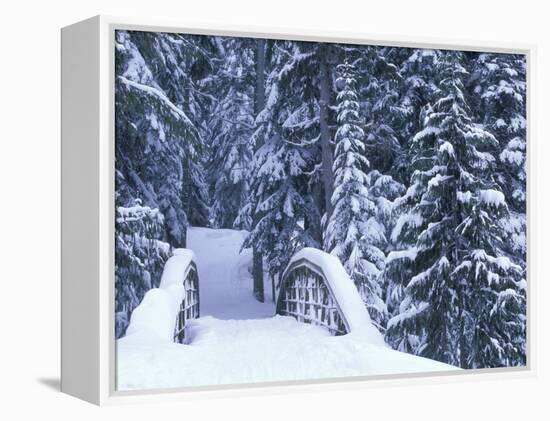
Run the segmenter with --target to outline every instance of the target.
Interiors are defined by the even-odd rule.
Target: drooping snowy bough
[[[141,303],[133,311],[127,331],[125,336],[141,336],[145,339],[149,338],[155,341],[166,341],[183,343],[185,338],[187,322],[192,319],[198,318],[200,313],[199,300],[199,280],[193,252],[187,249],[176,249],[166,263],[163,272],[159,288],[153,288],[146,293]]]
[[[326,327],[332,335],[343,335],[349,333],[363,333],[371,344],[384,345],[384,341],[381,335],[373,324],[363,301],[356,287],[337,257],[315,248],[304,248],[294,255],[283,274],[279,289],[276,310],[277,314],[291,316],[302,322]]]

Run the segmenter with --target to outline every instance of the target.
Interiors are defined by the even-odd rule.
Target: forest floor
[[[209,385],[234,384],[315,379],[452,370],[457,368],[434,361],[394,351],[386,347],[371,344],[359,334],[352,333],[344,336],[333,337],[322,327],[303,324],[290,317],[274,316],[274,305],[271,299],[271,284],[265,283],[266,303],[257,303],[252,294],[252,282],[248,268],[251,264],[251,250],[239,252],[246,233],[241,231],[192,228],[189,232],[189,246],[196,255],[200,286],[201,317],[189,324],[189,344],[144,341],[138,336],[129,335],[117,341],[117,390],[137,390]]]

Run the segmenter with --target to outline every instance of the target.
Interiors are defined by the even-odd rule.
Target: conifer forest
[[[328,43],[135,31],[115,31],[115,166],[116,204],[115,229],[116,338],[124,337],[133,311],[151,288],[159,287],[164,264],[176,248],[188,248],[193,227],[209,228],[209,233],[239,232],[244,237],[239,252],[250,251],[247,280],[254,302],[271,302],[292,256],[307,246],[336,256],[355,285],[373,323],[389,348],[462,368],[518,367],[527,363],[526,184],[526,56],[513,54]]]

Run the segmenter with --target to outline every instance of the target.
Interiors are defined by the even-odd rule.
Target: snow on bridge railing
[[[199,317],[199,280],[193,252],[187,249],[175,249],[172,255],[165,264],[159,288],[153,288],[146,293],[141,303],[136,307],[132,313],[129,325],[126,332],[126,336],[143,336],[147,338],[154,336],[155,340],[171,341],[183,343],[188,320]]]
[[[370,343],[384,345],[382,336],[373,324],[363,301],[354,283],[350,278],[337,257],[314,248],[304,248],[295,254],[283,274],[280,285],[276,308],[276,314],[291,316],[302,322],[326,327],[332,335],[339,335],[360,332],[366,335]]]

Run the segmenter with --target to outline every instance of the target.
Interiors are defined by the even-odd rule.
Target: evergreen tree
[[[213,84],[220,99],[213,108],[210,119],[211,152],[209,162],[210,181],[212,186],[212,202],[210,213],[213,226],[221,228],[248,228],[249,224],[237,219],[239,212],[246,204],[249,193],[248,168],[252,159],[255,145],[251,141],[252,132],[254,127],[253,105],[253,54],[250,47],[250,41],[232,38],[222,39],[224,60],[214,79]]]
[[[310,215],[304,222],[305,228],[316,243],[322,244],[322,230],[318,219],[318,215],[326,220],[332,209],[331,199],[333,184],[332,164],[333,156],[332,134],[335,117],[332,107],[335,97],[333,69],[344,48],[340,45],[290,41],[279,41],[272,44],[271,71],[267,83],[269,90],[264,109],[260,112],[259,121],[271,122],[280,119],[278,124],[284,128],[283,138],[303,147],[311,154],[316,163],[308,177],[310,194],[318,211]],[[270,130],[269,123],[262,123],[259,128],[258,135],[265,136],[264,128]],[[275,115],[283,110],[285,114]],[[271,81],[277,81],[272,86]]]
[[[205,224],[207,192],[202,165],[202,157],[205,147],[197,126],[184,111],[168,98],[141,53],[140,45],[149,45],[154,39],[155,34],[150,34],[144,39],[138,38],[134,40],[137,35],[132,32],[118,31],[117,38],[116,73],[117,73],[115,98],[117,113],[115,125],[116,131],[116,148],[117,170],[121,172],[127,185],[127,190],[131,190],[133,198],[142,198],[147,206],[160,209],[165,218],[166,238],[171,245],[183,248],[186,244],[186,233],[188,224]],[[148,47],[156,52],[156,48]]]
[[[481,202],[486,191],[503,197],[501,192],[487,189],[496,187],[491,176],[495,161],[494,156],[490,154],[497,142],[495,138],[472,120],[465,98],[463,81],[467,74],[462,64],[463,56],[458,52],[446,52],[439,65],[441,78],[439,95],[435,103],[426,110],[423,129],[415,136],[413,143],[415,158],[413,162],[417,168],[412,178],[413,190],[420,199],[408,214],[403,215],[397,223],[394,235],[406,242],[408,237],[418,235],[413,255],[408,255],[414,262],[415,274],[408,283],[399,314],[390,320],[388,327],[389,340],[397,344],[410,336],[417,340],[416,353],[452,364],[468,367],[472,364],[467,357],[469,320],[477,318],[479,308],[471,303],[476,286],[460,272],[471,258],[469,253],[481,251],[487,253],[494,250],[477,249],[475,239],[484,230],[486,237],[497,238],[496,227],[480,226],[477,234],[459,229],[470,221],[474,199],[488,218],[498,219],[498,212],[488,213],[492,208],[483,208]],[[487,248],[487,243],[479,246]]]
[[[211,109],[216,100],[209,90],[211,77],[215,72],[215,58],[221,55],[219,38],[165,33],[154,33],[139,31],[128,32],[146,62],[155,83],[171,102],[184,112],[196,129],[201,141],[192,145],[197,153],[186,155],[182,162],[182,187],[181,194],[184,212],[190,225],[204,226],[208,223],[209,211],[208,185],[206,184],[204,167],[207,155],[206,140],[210,137],[207,121],[212,114]]]
[[[359,104],[356,90],[355,67],[347,63],[338,66],[339,76],[336,83],[342,85],[337,97],[338,103],[338,128],[335,135],[334,184],[332,200],[333,211],[328,221],[325,236],[325,249],[338,256],[345,268],[357,285],[366,302],[373,319],[379,323],[384,316],[385,306],[381,299],[382,291],[378,281],[385,256],[377,246],[384,240],[383,228],[376,219],[376,204],[370,199],[367,187],[368,180],[366,172],[370,163],[365,157],[364,133],[359,115]]]
[[[393,252],[393,245],[391,241],[391,234],[396,221],[396,215],[393,201],[400,197],[404,191],[404,186],[400,183],[394,180],[391,176],[382,174],[376,170],[371,170],[367,176],[367,186],[370,198],[375,205],[375,213],[374,217],[377,223],[380,234],[378,243],[378,247],[386,254]],[[388,317],[391,316],[395,306],[399,303],[402,298],[398,283],[393,276],[388,276],[386,269],[387,256],[382,263],[380,262],[381,271],[378,278],[378,283],[382,290],[380,296],[383,303],[380,303],[379,308],[384,310],[379,312],[382,317],[378,320],[382,331],[385,330]]]
[[[402,148],[400,134],[409,110],[400,101],[400,88],[403,82],[397,66],[389,61],[395,49],[383,47],[366,46],[356,52],[347,54],[359,56],[354,63],[358,70],[358,90],[360,98],[361,115],[366,117],[365,126],[366,138],[365,142],[366,150],[366,155],[369,160],[371,168],[376,170],[383,174],[400,175],[397,164],[401,162]]]
[[[471,243],[473,250],[471,259],[475,264],[477,272],[469,277],[482,284],[473,305],[481,313],[470,333],[475,345],[468,352],[469,364],[474,367],[490,367],[524,365],[526,361],[525,327],[526,301],[525,281],[526,225],[525,191],[526,174],[525,170],[526,154],[526,56],[510,54],[474,54],[471,60],[472,76],[470,81],[472,102],[476,105],[476,113],[486,129],[494,135],[498,142],[493,151],[495,158],[494,180],[502,195],[489,191],[481,191],[479,203],[470,213],[477,218],[477,224],[471,223],[468,228],[476,232]],[[483,242],[483,253],[476,250],[479,242]],[[490,220],[485,219],[487,214],[494,216]]]
[[[255,163],[258,167],[253,187],[257,191],[262,192],[262,199],[258,201],[256,209],[262,216],[245,241],[242,247],[251,247],[254,243],[266,259],[270,275],[274,278],[280,276],[295,252],[303,247],[315,245],[313,240],[305,230],[303,222],[311,212],[315,212],[313,204],[304,193],[303,182],[305,170],[311,166],[311,161],[305,152],[284,141],[280,136],[273,136],[260,148],[255,157]]]
[[[525,212],[525,175],[526,127],[526,66],[525,57],[511,54],[480,54],[473,62],[476,74],[472,83],[474,92],[472,96],[477,99],[477,112],[486,128],[499,140],[498,148],[495,152],[501,163],[496,179],[501,189],[508,199],[508,206],[516,212]]]
[[[508,216],[508,208],[503,194],[495,190],[480,190],[476,194],[464,195],[462,202],[468,215],[456,229],[469,251],[461,253],[461,261],[452,274],[456,283],[460,285],[464,308],[462,312],[461,335],[464,339],[460,348],[461,366],[469,368],[506,367],[526,364],[526,333],[525,318],[526,312],[525,285],[521,267],[511,262],[508,257],[503,256],[503,230],[500,221]]]
[[[164,219],[158,209],[153,209],[142,205],[140,200],[136,200],[132,207],[116,206],[115,233],[115,286],[116,338],[122,337],[127,328],[132,310],[141,302],[146,292],[151,288],[158,287],[164,264],[169,256],[171,246],[162,240],[164,233]]]
[[[412,110],[409,103],[403,98],[403,89],[406,80],[399,70],[403,61],[409,59],[410,53],[407,49],[369,46],[347,50],[346,54],[354,58],[354,63],[358,69],[358,82],[360,101],[360,113],[366,117],[365,126],[365,154],[370,164],[370,171],[368,175],[368,186],[369,196],[376,205],[375,218],[383,233],[377,245],[384,253],[392,252],[393,248],[390,238],[397,214],[393,206],[393,201],[403,194],[404,187],[398,180],[406,180],[408,171],[406,133],[407,123]],[[384,330],[387,313],[391,314],[402,297],[399,290],[399,285],[385,269],[385,263],[381,262],[382,273],[379,278],[379,283],[382,289],[381,298],[384,303],[384,311],[385,317],[380,319],[380,327]]]
[[[391,51],[398,60],[400,77],[398,107],[403,113],[399,126],[398,135],[403,153],[397,156],[393,175],[401,182],[409,184],[413,172],[410,165],[415,156],[410,140],[423,128],[423,112],[429,104],[433,104],[439,91],[437,83],[439,63],[442,52],[438,50],[422,49],[399,49]],[[399,208],[406,208],[408,200],[404,200],[399,203]]]
[[[480,54],[473,62],[476,76],[472,83],[474,91],[472,97],[478,99],[477,111],[485,126],[496,137],[499,143],[494,156],[498,158],[495,178],[500,190],[504,193],[510,210],[509,215],[504,221],[504,227],[508,234],[507,251],[516,262],[520,264],[525,261],[526,211],[526,94],[526,62],[524,56],[509,54]],[[520,258],[513,258],[516,254]]]
[[[391,222],[389,231],[393,234],[387,235],[388,243],[385,250],[388,253],[384,272],[385,288],[385,299],[389,314],[392,317],[400,313],[400,306],[404,302],[406,285],[415,274],[411,264],[411,259],[414,255],[418,232],[414,228],[414,218],[409,217],[412,209],[420,200],[424,190],[423,183],[411,183],[414,169],[418,167],[423,157],[418,161],[417,151],[412,145],[411,139],[423,128],[423,110],[435,100],[438,90],[436,77],[438,73],[438,64],[442,52],[438,50],[420,49],[384,48],[384,60],[397,67],[398,75],[394,74],[393,68],[386,63],[380,67],[388,69],[385,85],[389,90],[388,100],[382,102],[385,106],[373,121],[375,128],[377,119],[386,119],[386,115],[392,116],[388,124],[393,130],[393,134],[400,144],[400,148],[385,148],[396,151],[389,174],[403,183],[407,193],[399,197],[391,196]],[[411,335],[403,335],[394,343],[388,335],[387,340],[397,349],[407,352],[413,352],[418,346],[418,337]],[[407,221],[413,224],[412,229],[400,230],[401,225]],[[398,92],[397,98],[391,94]]]
[[[283,100],[285,91],[290,90],[295,82],[290,76],[294,66],[298,66],[305,56],[294,50],[295,55],[288,61],[288,52],[283,48],[292,47],[291,43],[281,43],[273,60],[274,65],[267,82],[269,88],[265,107],[256,119],[258,127],[253,136],[253,143],[260,146],[254,155],[251,167],[251,194],[250,201],[243,209],[239,218],[251,221],[254,214],[260,215],[244,243],[243,247],[250,247],[254,245],[267,261],[267,268],[272,278],[280,276],[294,253],[304,246],[316,246],[315,241],[306,229],[305,220],[318,213],[309,193],[308,175],[316,161],[311,149],[296,141],[292,134],[296,128],[294,122],[297,114],[292,112],[292,104]]]

